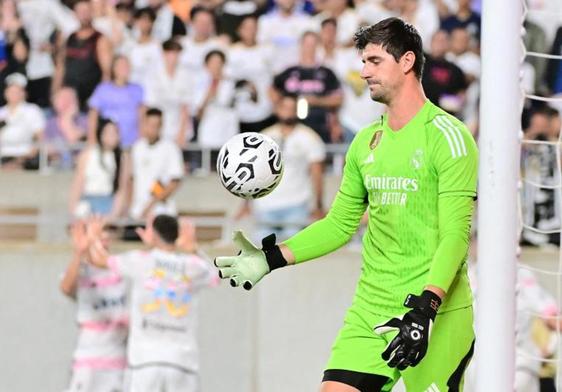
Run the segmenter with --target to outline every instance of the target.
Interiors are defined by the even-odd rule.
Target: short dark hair
[[[157,116],[161,118],[162,118],[163,114],[161,110],[157,108],[151,107],[152,108],[148,108],[145,115],[148,117],[151,116]]]
[[[162,47],[163,51],[176,51],[181,52],[182,50],[182,46],[180,43],[173,39],[168,39],[170,40],[167,40],[162,43]]]
[[[210,15],[213,19],[214,20],[215,19],[215,15],[212,10],[208,8],[201,5],[196,5],[191,9],[190,14],[190,19],[191,21],[195,18],[197,14],[204,13],[206,13]]]
[[[220,50],[216,50],[216,49],[208,52],[205,57],[204,62],[206,64],[208,63],[211,57],[215,56],[215,55],[220,57],[223,63],[227,62],[226,61],[226,57],[224,52]]]
[[[369,44],[381,45],[388,53],[392,55],[397,62],[406,52],[411,51],[415,54],[416,59],[413,66],[414,73],[418,79],[421,79],[425,60],[423,50],[422,40],[418,32],[414,26],[396,17],[392,17],[383,20],[376,24],[366,27],[362,27],[356,32],[354,37],[355,45],[358,50],[363,50]]]
[[[178,221],[175,217],[168,215],[162,214],[156,216],[153,221],[152,226],[157,235],[167,244],[174,244],[178,237],[179,233],[179,226]]]
[[[118,11],[124,11],[133,12],[134,10],[134,6],[130,4],[124,2],[120,2],[115,5],[115,9]]]
[[[325,26],[330,24],[337,28],[337,20],[334,18],[325,18],[321,23],[321,28],[324,28]]]
[[[155,21],[157,16],[156,13],[152,8],[148,7],[144,7],[136,10],[134,14],[134,19],[136,20],[146,16],[147,17],[153,22]]]

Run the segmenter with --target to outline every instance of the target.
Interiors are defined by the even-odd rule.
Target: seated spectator
[[[143,219],[150,215],[163,213],[176,215],[176,208],[173,195],[179,187],[180,182],[184,175],[184,168],[181,151],[175,143],[161,138],[162,113],[159,109],[149,108],[146,113],[143,124],[143,136],[134,143],[131,152],[131,164],[132,170],[131,183],[128,189],[132,189],[132,199],[130,211],[130,216],[135,219]]]
[[[93,28],[92,4],[87,0],[77,0],[74,5],[74,12],[80,24],[79,29],[68,37],[58,57],[57,67],[53,84],[54,92],[63,86],[72,87],[77,91],[81,111],[87,111],[87,101],[101,80],[109,80],[113,53],[109,39]]]
[[[301,39],[300,59],[298,65],[288,68],[274,78],[273,86],[270,91],[273,103],[277,103],[282,95],[296,95],[300,97],[301,105],[299,116],[303,123],[313,129],[319,134],[323,141],[327,143],[340,141],[341,133],[337,133],[333,124],[337,115],[337,111],[342,104],[343,96],[340,83],[333,71],[317,63],[317,48],[319,44],[319,38],[317,34],[312,32],[306,32]]]
[[[130,81],[144,87],[148,79],[151,69],[154,65],[155,61],[162,55],[160,42],[152,37],[152,31],[156,15],[152,8],[146,7],[136,11],[134,17],[134,24],[137,37],[128,47],[127,55],[131,64],[131,72]]]
[[[256,16],[246,16],[242,20],[237,30],[239,41],[232,45],[228,53],[228,75],[236,81],[236,100],[235,104],[240,121],[240,129],[245,132],[259,132],[266,127],[272,124],[272,108],[268,93],[268,89],[271,84],[272,78],[271,58],[272,53],[271,46],[257,43],[257,31],[258,21]]]
[[[456,28],[464,28],[468,30],[472,38],[479,42],[480,41],[481,17],[478,13],[472,10],[472,0],[457,0],[458,8],[456,13],[444,18],[441,23],[440,28],[450,33]]]
[[[86,115],[80,112],[76,92],[71,88],[65,87],[58,91],[53,98],[53,115],[47,121],[45,133],[45,141],[49,147],[49,154],[62,159],[63,167],[70,168],[72,164],[72,152],[77,150],[79,147],[73,147],[74,144],[85,141],[87,132],[87,120]]]
[[[78,218],[83,218],[91,214],[98,214],[107,216],[110,221],[121,216],[125,202],[126,190],[125,186],[128,175],[128,164],[119,145],[119,131],[116,124],[106,119],[100,119],[96,133],[96,144],[84,149],[79,157],[70,193],[69,208],[71,215]]]
[[[208,53],[213,50],[221,50],[224,46],[222,41],[217,38],[216,34],[215,17],[212,11],[201,6],[195,6],[191,11],[191,17],[190,34],[180,40],[183,50],[180,60],[181,66],[187,68],[194,78],[200,77],[205,71],[205,58]]]
[[[113,60],[112,69],[112,76],[111,81],[103,82],[98,85],[90,98],[88,103],[90,108],[88,116],[89,127],[88,134],[88,139],[91,143],[95,138],[95,131],[97,128],[97,121],[100,116],[115,121],[118,125],[120,133],[121,145],[124,148],[130,148],[137,139],[139,135],[139,122],[144,110],[143,102],[144,100],[144,93],[142,87],[136,84],[129,83],[129,78],[131,69],[129,60],[123,56],[118,56]]]
[[[271,62],[274,73],[278,73],[297,63],[299,58],[299,43],[302,36],[305,32],[314,28],[314,24],[310,16],[297,10],[297,0],[275,0],[276,8],[271,12],[261,17],[258,21],[258,43],[269,45],[273,47]]]
[[[549,59],[547,66],[546,73],[546,83],[549,91],[553,94],[558,94],[562,93],[562,60],[556,59]],[[557,31],[551,48],[550,55],[561,56],[562,54],[562,25]]]
[[[250,206],[254,210],[258,229],[255,238],[260,239],[273,232],[277,234],[279,240],[287,239],[313,220],[322,218],[324,214],[323,201],[323,163],[325,159],[325,146],[319,136],[310,128],[300,123],[297,117],[297,98],[293,96],[283,96],[274,110],[278,119],[278,123],[264,130],[263,134],[272,137],[281,147],[284,164],[284,174],[278,186],[266,197],[246,203],[238,216],[240,217],[250,211]]]
[[[431,44],[431,52],[426,55],[426,61],[423,72],[422,82],[427,98],[432,102],[448,112],[454,115],[458,116],[461,112],[464,102],[464,94],[467,86],[466,82],[466,78],[462,70],[457,66],[445,58],[445,56],[449,48],[449,37],[447,32],[440,30],[432,37]]]
[[[219,149],[228,139],[239,132],[239,122],[237,114],[233,106],[234,101],[235,87],[234,82],[224,75],[224,67],[226,59],[224,53],[220,51],[210,51],[205,58],[206,72],[195,87],[194,108],[198,120],[197,137],[198,143],[203,147]]]
[[[161,133],[162,138],[176,143],[180,148],[184,147],[193,134],[190,109],[191,98],[194,92],[192,80],[187,70],[179,66],[179,60],[182,49],[181,45],[174,40],[168,40],[162,44],[163,60],[154,66],[146,85],[146,95],[145,102],[147,106],[160,109],[163,114],[163,121]]]
[[[27,83],[25,76],[16,73],[8,76],[5,81],[6,87],[4,93],[6,101],[6,105],[0,108],[0,153],[2,168],[22,168],[30,170],[35,170],[39,168],[39,150],[37,144],[42,138],[45,126],[45,118],[40,108],[34,104],[26,102],[26,94],[25,90]]]

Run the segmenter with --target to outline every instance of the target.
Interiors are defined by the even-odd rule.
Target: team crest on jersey
[[[421,149],[417,149],[414,153],[411,159],[411,164],[414,169],[417,170],[421,169],[423,165],[423,150]]]
[[[373,150],[377,147],[380,142],[380,141],[382,138],[383,131],[381,130],[379,130],[375,132],[369,144],[370,149]]]

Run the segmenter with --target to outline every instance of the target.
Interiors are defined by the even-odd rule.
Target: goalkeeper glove
[[[421,361],[427,352],[431,329],[441,302],[440,297],[431,291],[425,289],[420,296],[409,294],[405,301],[404,306],[413,309],[399,317],[393,318],[384,324],[376,326],[374,329],[375,334],[382,335],[391,332],[398,331],[398,334],[390,342],[382,354],[382,358],[387,361],[389,366],[393,368],[395,367],[399,370],[403,370],[410,366],[414,367]]]
[[[233,240],[240,249],[240,253],[236,256],[216,257],[215,264],[219,269],[219,276],[223,279],[230,279],[231,286],[236,287],[242,285],[246,290],[250,290],[254,286],[267,274],[277,268],[286,266],[287,262],[284,258],[279,248],[276,244],[276,235],[272,234],[262,239],[262,249],[257,248],[251,241],[246,238],[242,231],[235,231],[233,235]]]

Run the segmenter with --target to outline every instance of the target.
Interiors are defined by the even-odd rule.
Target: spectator
[[[179,66],[179,60],[182,49],[181,45],[177,42],[173,40],[168,40],[162,44],[163,57],[163,61],[155,66],[146,85],[146,105],[160,109],[163,114],[163,123],[161,133],[162,139],[169,140],[176,143],[180,148],[184,147],[189,139],[192,135],[192,126],[190,108],[190,98],[193,94],[193,83],[187,70]]]
[[[239,132],[239,120],[236,112],[233,106],[234,102],[235,86],[233,81],[227,78],[224,74],[224,67],[226,59],[224,53],[220,51],[210,51],[205,58],[206,72],[199,82],[195,89],[194,106],[198,122],[197,137],[197,141],[201,146],[209,148],[219,148],[231,137]]]
[[[272,70],[270,61],[272,54],[271,47],[257,43],[257,26],[258,20],[256,16],[245,16],[236,31],[240,41],[232,45],[228,53],[228,73],[236,82],[236,107],[240,121],[240,130],[247,132],[259,132],[266,127],[272,124],[272,109],[268,94],[268,89],[272,80]]]
[[[0,108],[0,155],[3,168],[22,168],[30,170],[36,170],[39,166],[39,150],[37,144],[42,138],[45,126],[45,118],[41,110],[37,105],[26,102],[26,95],[25,90],[27,83],[25,76],[16,73],[8,76],[5,81],[6,87],[4,93],[6,101],[6,105]]]
[[[343,46],[347,47],[353,45],[353,38],[355,33],[359,27],[360,23],[360,19],[355,9],[348,6],[349,2],[346,0],[327,0],[325,3],[326,6],[324,11],[315,16],[315,20],[319,29],[321,25],[321,22],[329,18],[335,19],[338,25],[337,34],[337,42],[338,46]]]
[[[92,214],[99,214],[107,216],[109,220],[113,220],[121,216],[125,204],[126,180],[129,174],[127,163],[119,145],[119,131],[116,124],[104,119],[98,123],[96,135],[96,144],[83,150],[79,158],[70,194],[70,214],[76,217],[82,217]]]
[[[100,32],[104,36],[108,38],[113,49],[116,54],[122,54],[132,38],[132,33],[129,28],[129,27],[120,17],[123,12],[124,5],[120,6],[121,12],[117,13],[116,5],[106,0],[91,0],[93,13],[93,21],[92,23],[95,30]]]
[[[313,129],[319,134],[323,141],[327,143],[340,141],[341,134],[335,132],[334,121],[337,111],[342,103],[342,93],[340,83],[333,71],[317,63],[317,49],[319,42],[318,34],[311,32],[306,32],[301,39],[300,60],[298,65],[289,68],[275,77],[271,93],[273,104],[277,103],[281,95],[296,95],[300,97],[304,113],[299,113],[299,118],[303,119],[303,123]]]
[[[156,18],[153,30],[153,37],[157,40],[161,42],[186,35],[187,31],[185,24],[179,17],[175,15],[173,10],[168,1],[164,0],[148,0],[147,4],[156,14]]]
[[[271,62],[274,74],[280,72],[297,63],[299,58],[299,42],[303,34],[315,26],[308,15],[301,12],[297,11],[296,6],[297,0],[275,0],[276,8],[275,10],[261,17],[258,21],[258,42],[261,44],[271,45],[273,48]]]
[[[47,121],[45,133],[45,141],[49,147],[49,154],[62,158],[62,166],[69,169],[72,165],[72,153],[78,149],[75,144],[86,140],[87,128],[87,117],[79,111],[78,99],[75,92],[72,88],[66,87],[59,90],[53,97],[53,115]]]
[[[199,291],[205,287],[217,285],[218,278],[217,273],[207,259],[191,250],[187,254],[180,243],[187,243],[194,249],[194,230],[181,227],[176,219],[167,215],[157,215],[152,222],[147,223],[146,230],[138,232],[149,250],[134,250],[111,257],[98,241],[90,246],[91,262],[99,267],[108,268],[126,279],[131,286],[130,327],[127,356],[129,366],[128,383],[131,391],[199,391],[199,359],[197,345],[197,299]],[[190,241],[183,241],[182,237],[191,237]]]
[[[375,24],[384,19],[391,17],[397,17],[398,14],[395,0],[384,0],[376,2],[368,0],[354,0],[354,6],[357,14],[360,18],[360,21],[369,25]]]
[[[473,39],[480,43],[481,18],[479,14],[472,9],[472,0],[458,0],[458,7],[456,13],[447,17],[442,20],[440,28],[450,33],[456,28],[463,28],[467,29]]]
[[[128,82],[131,70],[129,59],[123,56],[117,56],[113,61],[112,68],[111,81],[102,83],[98,85],[90,98],[88,103],[90,108],[88,116],[89,129],[88,139],[91,143],[95,138],[95,131],[97,128],[97,121],[100,116],[115,121],[119,128],[120,133],[121,145],[124,148],[130,148],[137,139],[139,135],[139,121],[143,114],[144,108],[143,104],[144,100],[144,93],[142,87]]]
[[[17,5],[23,26],[30,41],[30,47],[29,60],[27,64],[28,92],[28,101],[36,104],[46,109],[50,104],[51,82],[56,69],[53,59],[55,52],[55,36],[65,37],[77,28],[77,22],[69,9],[65,7],[57,0],[19,0]]]
[[[198,78],[205,70],[204,58],[212,50],[216,50],[222,48],[223,46],[216,36],[215,17],[213,13],[208,9],[196,5],[191,11],[190,15],[191,23],[189,35],[185,37],[180,41],[183,49],[183,51],[180,63],[190,71],[194,78]]]
[[[152,31],[156,15],[152,8],[147,7],[136,10],[134,18],[135,30],[138,38],[129,46],[128,57],[131,63],[131,73],[130,82],[145,86],[152,67],[157,59],[162,56],[161,47],[161,43],[152,37]]]
[[[524,130],[524,139],[545,142],[539,144],[524,143],[521,156],[523,184],[523,221],[526,225],[544,230],[559,230],[561,213],[557,201],[559,191],[555,188],[559,182],[559,178],[556,147],[559,138],[560,128],[560,120],[559,113],[554,109],[545,106],[534,110],[530,115],[528,126]],[[539,246],[549,243],[559,245],[559,235],[538,233],[530,230],[524,230],[522,235],[524,244]],[[540,184],[544,186],[539,187],[532,184]]]
[[[81,110],[85,111],[87,107],[87,101],[100,81],[110,79],[112,55],[112,49],[109,40],[92,27],[92,8],[89,0],[77,0],[74,6],[74,11],[80,24],[79,29],[70,35],[60,53],[54,84],[54,92],[64,86],[75,88],[77,92]]]
[[[0,106],[5,104],[4,94],[5,84],[5,80],[8,75],[15,73],[26,75],[26,68],[29,56],[30,43],[24,31],[21,28],[14,36],[12,41],[6,48],[6,59],[3,63],[3,65],[0,70],[0,90],[1,94],[0,99]]]
[[[279,240],[287,239],[309,223],[310,219],[314,220],[322,218],[324,214],[323,201],[323,163],[325,159],[325,148],[324,144],[317,134],[310,128],[300,123],[297,117],[297,98],[293,96],[284,96],[280,100],[275,110],[278,123],[264,130],[263,134],[272,137],[281,147],[284,164],[284,173],[281,182],[267,197],[254,200],[251,205],[254,210],[258,229],[255,238],[262,238],[274,232]],[[243,215],[249,211],[250,204],[246,203],[239,216]]]
[[[422,82],[427,98],[432,102],[452,114],[458,115],[462,109],[464,102],[464,95],[466,87],[466,78],[462,70],[454,64],[446,59],[445,57],[450,45],[448,33],[440,29],[432,38],[431,43],[431,53],[426,55],[426,61],[423,72]]]
[[[234,42],[239,39],[238,32],[240,25],[245,18],[257,15],[260,10],[268,0],[251,1],[243,0],[225,0],[219,5],[217,15],[218,15],[217,22],[219,29],[219,34],[225,36],[230,42]]]
[[[524,29],[523,42],[527,51],[539,53],[547,53],[548,50],[547,45],[546,35],[542,27],[535,23],[527,19],[524,22]],[[548,90],[545,81],[545,74],[548,60],[541,57],[531,56],[527,56],[525,60],[533,66],[535,73],[535,91],[541,94],[545,94]]]
[[[397,8],[401,18],[405,21],[415,26],[421,37],[424,45],[424,50],[428,50],[431,39],[439,28],[439,18],[437,8],[433,2],[428,0],[399,0]]]
[[[162,112],[155,108],[149,108],[146,113],[143,126],[143,137],[134,143],[131,153],[132,166],[132,174],[129,187],[132,191],[132,199],[130,211],[131,218],[142,219],[152,214],[166,213],[175,215],[176,209],[173,195],[177,190],[184,175],[184,168],[181,151],[175,143],[161,138]]]
[[[96,267],[89,262],[88,247],[94,239],[88,237],[84,223],[78,220],[71,228],[73,254],[60,283],[60,289],[67,296],[76,301],[76,318],[79,330],[76,347],[74,351],[72,375],[68,392],[123,391],[124,373],[126,365],[126,343],[128,332],[127,286],[125,281],[115,272]],[[110,233],[104,229],[95,240],[106,250],[110,244]]]
[[[342,106],[339,112],[339,121],[343,129],[343,140],[348,143],[352,140],[356,133],[366,125],[375,121],[385,110],[385,106],[372,100],[366,84],[360,75],[362,65],[360,56],[355,48],[337,47],[336,41],[337,29],[337,22],[333,19],[326,19],[322,24],[320,36],[321,40],[320,57],[323,65],[333,70],[342,84],[343,99]]]
[[[548,62],[546,72],[546,83],[549,90],[552,94],[558,94],[562,93],[562,60],[556,59],[550,59]],[[555,37],[550,53],[552,55],[558,56],[562,56],[562,26],[560,26],[557,31]]]
[[[454,29],[451,34],[450,45],[450,50],[446,55],[446,59],[459,67],[465,75],[467,85],[466,96],[466,103],[461,112],[462,119],[474,135],[478,127],[478,110],[480,83],[480,56],[470,50],[471,42],[471,38],[467,29],[458,27]]]

